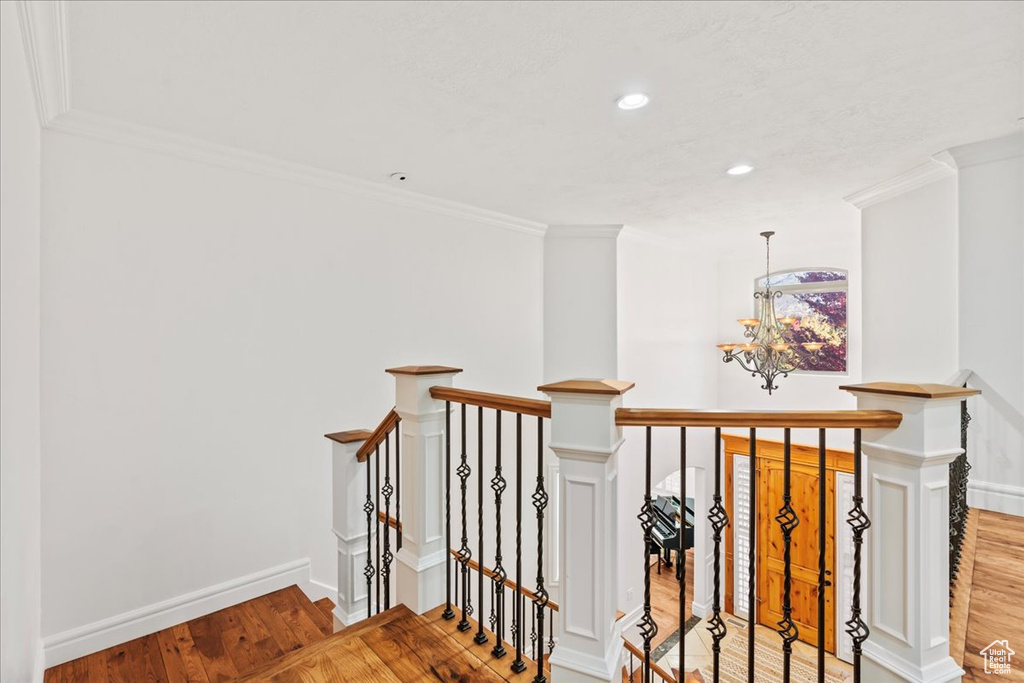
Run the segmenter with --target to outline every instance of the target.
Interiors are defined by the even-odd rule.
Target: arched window
[[[772,273],[755,281],[755,290],[763,290],[767,282],[782,295],[775,302],[776,315],[780,317],[792,316],[799,320],[793,327],[797,342],[819,342],[824,344],[821,350],[816,364],[808,366],[802,372],[823,373],[847,373],[847,296],[848,288],[847,271],[833,268],[804,268]]]

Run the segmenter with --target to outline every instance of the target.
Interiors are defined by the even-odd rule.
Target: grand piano
[[[652,546],[649,550],[651,554],[659,554],[658,570],[660,574],[662,561],[668,567],[672,567],[672,551],[677,553],[677,565],[680,564],[679,549],[680,532],[683,534],[684,551],[694,546],[694,500],[687,497],[684,515],[678,496],[658,496],[653,505],[656,519],[652,534]],[[677,566],[677,577],[681,571]]]

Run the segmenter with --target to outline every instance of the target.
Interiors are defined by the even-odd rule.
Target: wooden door
[[[819,474],[817,466],[793,461],[791,468],[791,505],[800,521],[791,538],[791,593],[792,619],[797,625],[800,640],[816,646],[819,626],[817,617],[819,544]],[[759,457],[757,490],[758,502],[758,529],[757,622],[776,630],[781,619],[784,590],[784,539],[780,526],[775,517],[783,504],[782,497],[784,486],[783,461]],[[834,470],[829,469],[826,478],[826,564],[828,581],[833,582],[834,563],[835,493]],[[827,651],[835,653],[835,631],[834,586],[826,587],[825,606],[825,645]]]

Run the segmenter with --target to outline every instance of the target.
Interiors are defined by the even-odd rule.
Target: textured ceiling
[[[909,169],[947,147],[1013,132],[1024,109],[1024,3],[1016,2],[526,2],[432,3],[375,2],[178,2],[75,2],[70,5],[71,93],[75,108],[386,183],[392,170],[410,174],[404,188],[548,223],[622,223],[668,236],[747,234],[766,225],[825,233],[850,210],[841,197]],[[652,96],[648,108],[626,113],[613,106],[616,96],[638,89]],[[750,161],[758,170],[744,178],[726,177],[722,171],[737,161]]]

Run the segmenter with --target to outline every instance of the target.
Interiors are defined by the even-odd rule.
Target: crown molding
[[[532,235],[543,236],[547,228],[544,224],[473,206],[360,179],[337,172],[283,160],[276,157],[243,150],[83,111],[73,109],[51,121],[47,128],[55,132],[142,149],[196,162],[319,188],[333,190],[390,204],[463,219]]]
[[[1024,155],[1024,130],[1004,136],[950,148],[935,157],[955,169],[961,169],[976,165],[1000,161]]]
[[[943,163],[933,159],[911,170],[885,181],[876,184],[847,196],[843,199],[860,210],[880,202],[898,196],[954,174],[955,170]]]
[[[46,129],[55,118],[70,110],[69,55],[68,23],[67,18],[68,5],[66,0],[17,0],[18,15],[40,126]]]
[[[623,225],[619,224],[604,224],[602,225],[551,225],[547,226],[546,235],[551,237],[562,238],[610,238],[615,239],[623,229]]]

